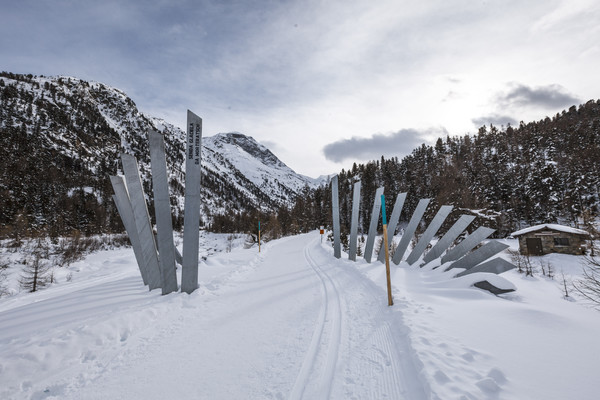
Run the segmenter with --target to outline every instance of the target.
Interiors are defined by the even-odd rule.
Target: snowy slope
[[[256,197],[254,193],[258,192],[267,194],[269,199],[278,203],[286,204],[306,187],[313,187],[317,186],[313,180],[298,174],[282,162],[268,149],[253,139],[240,133],[235,132],[231,133],[223,133],[210,137],[203,138],[202,147],[202,163],[204,172],[209,169],[212,173],[227,177],[242,191],[259,203],[261,199]]]
[[[0,78],[0,132],[4,142],[0,149],[0,167],[3,191],[0,191],[0,202],[9,204],[0,215],[5,223],[13,224],[22,209],[34,209],[28,214],[37,214],[29,223],[44,228],[53,225],[58,213],[65,222],[58,233],[64,235],[75,229],[82,229],[82,220],[109,221],[100,222],[87,233],[102,233],[111,230],[117,217],[111,198],[113,193],[108,176],[119,173],[119,156],[123,151],[137,157],[143,183],[149,203],[153,200],[147,132],[153,128],[164,134],[170,187],[173,200],[173,214],[180,225],[182,216],[185,174],[185,131],[164,120],[147,114],[138,109],[133,100],[120,90],[97,82],[89,82],[72,77],[41,77],[1,73]],[[296,173],[275,156],[269,149],[241,133],[225,133],[207,137],[205,132],[202,142],[202,221],[210,222],[211,216],[232,210],[241,211],[271,211],[294,200],[306,186],[315,187],[322,183],[323,179],[312,179]],[[66,212],[64,203],[72,204],[74,210],[85,210],[96,215],[71,215]],[[42,173],[23,163],[32,162],[49,171],[41,182]],[[90,192],[79,196],[73,195],[83,187],[91,188]],[[44,209],[39,203],[52,204]],[[50,186],[47,190],[38,189],[43,185]],[[203,110],[193,110],[201,116]]]
[[[564,301],[557,281],[538,277],[526,278],[514,271],[502,275],[518,287],[517,293],[497,297],[473,288],[449,283],[449,277],[434,271],[408,267],[392,269],[395,306],[387,307],[384,265],[333,259],[330,244],[320,242],[317,232],[270,242],[258,253],[256,248],[212,254],[200,266],[200,288],[191,295],[176,293],[161,297],[159,291],[148,292],[142,284],[130,248],[96,253],[72,267],[80,269],[71,283],[63,282],[38,293],[17,295],[0,300],[0,399],[153,399],[176,398],[215,399],[383,399],[597,399],[600,322],[597,312],[576,301]],[[560,255],[547,259],[569,274],[578,268],[576,257]]]

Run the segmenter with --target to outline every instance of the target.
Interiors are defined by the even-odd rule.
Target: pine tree
[[[46,259],[48,255],[48,250],[40,237],[36,242],[36,246],[31,257],[27,259],[26,264],[22,272],[19,282],[22,290],[26,290],[30,292],[34,292],[46,286],[49,282],[49,278],[48,273],[50,266]]]

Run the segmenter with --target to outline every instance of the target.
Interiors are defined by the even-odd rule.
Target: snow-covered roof
[[[583,230],[570,227],[562,225],[554,224],[540,224],[523,229],[512,233],[511,236],[517,236],[536,231],[544,229],[549,229],[563,232],[576,234],[589,236],[588,232]]]

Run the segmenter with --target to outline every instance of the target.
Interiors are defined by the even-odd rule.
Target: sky
[[[463,0],[271,0],[259,1],[197,0],[99,1],[77,0],[0,0],[0,69],[8,72],[39,75],[67,75],[123,89],[143,112],[184,128],[187,108],[203,118],[203,136],[235,131],[254,137],[298,173],[314,177],[350,168],[353,163],[394,156],[401,158],[423,143],[433,144],[438,137],[475,134],[482,125],[504,126],[536,121],[600,97],[600,3],[596,0],[485,1]]]

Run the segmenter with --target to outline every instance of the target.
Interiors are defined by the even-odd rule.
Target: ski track
[[[99,277],[80,284],[70,293],[66,286],[55,291],[41,292],[38,301],[21,307],[16,304],[6,306],[0,318],[12,325],[3,340],[9,347],[0,352],[0,372],[10,372],[20,380],[0,390],[8,398],[42,399],[47,398],[110,398],[126,376],[141,368],[146,371],[161,366],[154,374],[173,373],[180,370],[167,355],[163,366],[160,357],[169,349],[181,351],[180,341],[192,343],[202,336],[216,344],[227,343],[211,335],[212,327],[218,330],[233,324],[237,333],[243,330],[243,321],[252,321],[254,313],[266,322],[270,313],[286,326],[268,325],[267,331],[277,330],[278,334],[264,338],[256,330],[247,332],[248,343],[231,344],[247,352],[234,372],[244,379],[224,388],[213,382],[195,388],[198,398],[213,398],[209,388],[217,388],[219,396],[245,394],[245,398],[304,399],[428,399],[431,392],[422,374],[422,366],[409,339],[410,330],[403,321],[402,307],[387,307],[386,293],[352,264],[334,258],[330,249],[319,243],[318,235],[309,234],[283,239],[265,245],[262,252],[250,257],[241,252],[217,259],[215,266],[231,263],[232,268],[200,283],[199,289],[191,295],[172,294],[167,296],[150,293],[139,282],[139,276],[125,273]],[[294,294],[297,304],[287,317],[271,305],[275,290]],[[200,345],[180,361],[188,363],[218,354],[220,350]],[[213,374],[226,382],[232,379],[224,365],[215,365],[219,373],[203,365],[196,373]],[[48,316],[38,325],[27,326],[40,306]],[[138,382],[130,387],[122,387],[121,395],[140,395]],[[161,398],[160,390],[151,394],[150,398]],[[223,349],[225,354],[235,356],[235,350]],[[15,331],[24,333],[23,337],[14,336]],[[16,363],[17,370],[12,370],[11,360]],[[137,378],[147,381],[152,375]]]
[[[334,390],[333,397],[347,399],[399,399],[422,400],[427,399],[429,390],[420,377],[421,365],[411,344],[409,336],[410,330],[405,325],[400,307],[387,307],[387,293],[345,260],[339,260],[336,266],[336,275],[340,281],[339,286],[344,287],[347,320],[350,321],[345,332],[347,344],[342,352],[343,356],[343,383]],[[375,268],[385,268],[384,264],[374,261]],[[321,252],[331,255],[320,247]]]
[[[321,293],[323,302],[310,345],[295,383],[289,396],[289,400],[297,400],[305,398],[315,398],[314,393],[319,394],[325,398],[330,398],[332,385],[338,359],[340,340],[341,340],[342,318],[340,295],[334,282],[321,266],[314,260],[310,253],[309,244],[304,249],[304,257],[309,266],[313,269],[321,284]]]
[[[322,306],[314,329],[313,336],[290,396],[289,400],[306,399],[399,399],[422,400],[427,399],[428,387],[420,375],[422,365],[418,359],[409,339],[409,329],[404,325],[401,310],[387,308],[385,292],[353,267],[349,267],[345,261],[338,261],[314,239],[305,246],[304,257],[317,276],[321,285]]]

